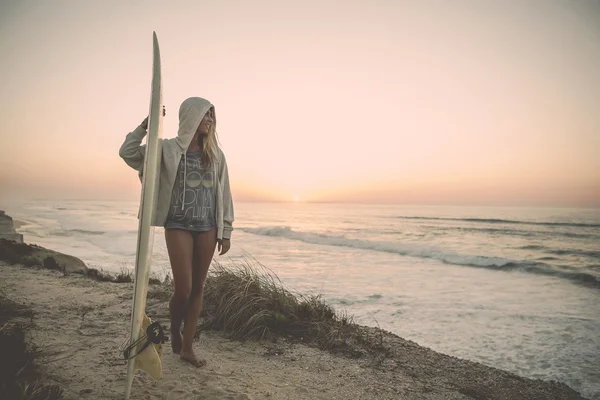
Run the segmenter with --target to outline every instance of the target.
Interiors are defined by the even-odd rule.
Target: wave
[[[269,227],[245,228],[237,228],[245,232],[258,235],[277,237],[300,241],[312,244],[334,246],[377,251],[421,258],[435,259],[448,264],[500,270],[520,270],[532,273],[563,278],[600,288],[600,277],[584,272],[578,268],[562,267],[558,269],[549,264],[537,261],[513,260],[508,258],[461,254],[432,247],[422,247],[412,244],[381,242],[347,238],[340,235],[326,235],[318,233],[295,231],[286,226],[273,226]]]
[[[550,249],[546,251],[551,254],[560,255],[570,255],[583,256],[592,258],[596,258],[600,259],[600,251],[591,250],[569,249]]]
[[[537,237],[541,235],[551,233],[549,232],[544,232],[542,233],[533,231],[517,230],[513,229],[491,228],[485,228],[463,227],[431,227],[435,230],[468,232],[483,233],[498,234],[518,236],[527,237]]]
[[[570,238],[595,239],[600,239],[600,235],[592,234],[586,234],[569,232],[559,231],[530,231],[514,229],[490,228],[459,227],[435,227],[434,229],[452,230],[454,231],[458,230],[464,232],[479,232],[495,234],[500,234],[517,236],[528,237],[542,237],[546,235],[569,237]]]
[[[537,245],[527,245],[525,246],[519,247],[519,249],[526,250],[543,250],[547,248],[545,246]]]
[[[538,231],[534,230],[530,231],[521,229],[491,228],[456,226],[427,226],[427,228],[431,228],[432,232],[440,231],[463,232],[470,232],[497,235],[505,235],[527,237],[536,237],[559,236],[571,238],[592,239],[600,239],[600,235],[596,234],[588,234],[560,231],[548,231],[550,230]],[[405,233],[397,229],[385,233]]]
[[[345,306],[361,304],[379,302],[377,301],[384,297],[380,294],[372,294],[360,299],[338,298],[333,298],[332,301],[334,303],[338,303]]]
[[[107,232],[101,231],[86,230],[80,229],[73,229],[68,231],[80,234],[91,235],[102,235],[106,233]]]
[[[558,261],[559,259],[555,257],[545,256],[547,257],[542,257],[536,258],[536,260],[543,261]]]
[[[560,256],[568,255],[581,256],[600,259],[600,251],[596,250],[569,249],[555,249],[540,245],[529,245],[525,246],[519,247],[519,249],[526,250],[537,250],[556,255],[562,255]]]
[[[475,218],[455,218],[433,217],[411,216],[397,216],[398,219],[419,220],[426,220],[459,221],[495,224],[509,224],[532,225],[567,227],[579,227],[600,228],[600,224],[578,223],[556,222],[546,222],[524,221],[513,220],[497,219]]]
[[[69,230],[58,230],[52,231],[50,232],[50,236],[62,236],[64,237],[78,235],[91,235],[95,236],[99,235],[103,235],[107,232],[101,231],[86,230],[80,229],[73,229]]]

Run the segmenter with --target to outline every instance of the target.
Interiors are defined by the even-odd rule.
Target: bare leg
[[[171,319],[171,342],[173,353],[180,353],[183,339],[181,333],[181,325],[186,313],[190,297],[192,285],[192,265],[194,246],[194,240],[192,235],[189,231],[174,229],[165,229],[165,237],[173,275],[174,292],[169,304]]]
[[[197,358],[194,353],[192,346],[197,323],[202,309],[203,291],[209,267],[213,257],[216,245],[216,230],[198,233],[195,239],[195,252],[196,254],[194,267],[194,281],[192,287],[193,288],[187,313],[185,317],[185,323],[183,333],[183,343],[180,358],[198,367],[205,365],[207,361]]]

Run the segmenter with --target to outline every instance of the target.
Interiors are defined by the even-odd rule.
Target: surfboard
[[[148,326],[145,313],[151,260],[154,238],[154,228],[151,224],[154,218],[158,194],[161,156],[160,140],[162,135],[162,90],[160,50],[156,32],[153,32],[153,61],[151,87],[150,106],[148,122],[148,130],[142,179],[142,183],[135,267],[135,277],[131,321],[130,343],[135,343],[143,332],[144,320]],[[160,366],[160,358],[153,346],[149,346],[139,355],[128,360],[125,395],[125,400],[129,399],[135,372],[141,367],[142,358],[151,358],[152,368],[155,376],[162,375],[162,370],[157,374],[156,358]]]

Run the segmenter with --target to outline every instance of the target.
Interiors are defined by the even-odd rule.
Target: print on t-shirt
[[[171,203],[171,209],[167,221],[167,227],[178,227],[191,228],[196,230],[211,229],[215,226],[215,194],[212,168],[204,168],[201,164],[200,152],[197,153],[188,153],[186,157],[181,159],[175,184],[173,188]],[[184,169],[184,159],[187,159],[187,165]]]

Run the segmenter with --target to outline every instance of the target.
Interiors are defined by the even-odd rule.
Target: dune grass
[[[111,272],[106,271],[102,269],[88,268],[86,276],[97,281],[119,283],[133,283],[135,279],[134,278],[134,270],[125,267],[121,267],[120,271],[116,274]],[[149,279],[149,285],[160,285],[164,282],[158,278],[152,275]]]
[[[203,328],[223,331],[240,340],[261,339],[275,340],[280,336],[303,342],[315,344],[324,349],[354,353],[353,345],[358,334],[358,326],[353,323],[353,318],[345,313],[338,313],[318,295],[306,295],[290,291],[273,272],[254,260],[247,260],[226,267],[218,263],[213,264],[206,282],[204,295]]]

